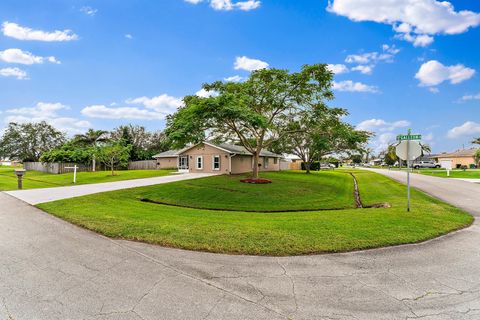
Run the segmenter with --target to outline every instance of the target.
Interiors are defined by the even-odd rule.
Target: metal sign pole
[[[409,159],[410,147],[410,141],[407,141],[407,212],[410,212],[410,163]]]

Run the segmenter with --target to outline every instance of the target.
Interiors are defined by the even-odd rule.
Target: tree
[[[368,140],[370,136],[369,132],[355,130],[354,127],[342,121],[341,117],[347,114],[346,110],[338,108],[329,108],[324,105],[320,105],[310,110],[306,110],[300,113],[287,124],[289,133],[279,144],[283,144],[283,152],[294,154],[301,158],[305,165],[306,173],[308,174],[314,161],[333,154],[356,151],[363,151],[362,147]]]
[[[130,160],[134,161],[139,160],[145,160],[152,159],[153,155],[170,149],[170,144],[165,134],[161,131],[152,133],[147,131],[145,127],[136,125],[129,124],[120,126],[112,131],[110,136],[113,141],[122,141],[126,145],[131,144],[132,148],[130,156]]]
[[[291,73],[287,70],[273,69],[264,69],[253,71],[246,81],[238,83],[218,81],[210,84],[204,84],[203,89],[214,94],[206,98],[195,96],[188,96],[184,98],[184,105],[174,114],[167,118],[167,133],[177,147],[181,147],[188,143],[198,143],[208,137],[212,139],[216,138],[225,141],[235,141],[246,148],[253,156],[253,177],[258,178],[260,152],[288,134],[285,124],[299,112],[313,107],[333,98],[331,88],[333,75],[324,64],[303,66],[299,72]]]
[[[54,148],[61,146],[65,140],[65,134],[59,131],[44,121],[37,123],[27,123],[23,124],[13,123],[9,123],[9,124],[0,140],[0,156],[12,159],[26,161],[38,161],[42,153]]]
[[[480,137],[476,138],[470,143],[475,144],[479,144],[480,146]]]
[[[110,168],[113,176],[115,175],[115,167],[124,167],[128,165],[129,158],[131,149],[131,145],[126,146],[122,143],[116,142],[103,147],[99,149],[98,156],[99,159],[105,166]]]
[[[49,163],[58,162],[68,162],[88,164],[92,162],[92,154],[94,153],[91,146],[80,146],[71,140],[60,147],[44,152],[40,158],[40,161]]]
[[[396,154],[396,146],[394,145],[389,145],[386,152],[385,151],[385,156],[384,160],[387,165],[392,166],[398,161],[398,158]]]
[[[85,134],[81,134],[75,135],[74,139],[79,145],[89,146],[93,147],[92,162],[92,171],[96,172],[96,157],[95,153],[100,143],[108,141],[108,136],[107,138],[108,131],[100,130],[89,129]]]
[[[477,166],[480,165],[480,149],[478,149],[475,153],[475,157],[474,155],[476,163]]]
[[[425,153],[430,154],[432,151],[430,145],[426,144],[420,144],[422,153],[422,155],[423,157]]]
[[[362,162],[362,158],[363,158],[361,154],[355,154],[351,156],[351,158],[352,162],[356,164],[360,164]]]

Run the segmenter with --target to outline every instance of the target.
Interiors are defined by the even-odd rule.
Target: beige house
[[[445,153],[439,154],[435,156],[438,162],[447,161],[452,161],[452,168],[460,168],[461,166],[465,166],[470,167],[471,163],[472,164],[478,165],[475,160],[475,153],[477,149],[473,148],[469,149],[458,150],[454,152],[450,153]]]
[[[208,142],[204,142],[179,150],[172,150],[164,152],[154,156],[157,162],[157,169],[170,169],[175,168],[182,172],[233,174],[237,174],[249,172],[253,170],[253,155],[243,147],[224,143],[216,145]],[[260,154],[259,165],[260,171],[280,171],[280,161],[283,156],[267,151],[262,151]]]

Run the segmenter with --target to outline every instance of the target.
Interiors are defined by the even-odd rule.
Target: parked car
[[[437,163],[433,161],[419,161],[413,163],[413,167],[414,169],[427,168],[439,168],[441,167],[440,164]]]
[[[336,168],[336,166],[330,163],[320,163],[320,169],[332,169]]]

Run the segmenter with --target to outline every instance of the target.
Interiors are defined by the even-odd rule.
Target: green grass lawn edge
[[[114,239],[137,241],[179,249],[228,254],[275,256],[291,256],[348,252],[424,242],[470,226],[474,220],[470,214],[441,201],[416,189],[412,189],[413,209],[411,213],[407,213],[399,203],[403,203],[402,194],[392,201],[392,208],[353,209],[315,212],[278,213],[215,212],[196,209],[173,209],[166,206],[156,204],[140,203],[138,196],[146,187],[133,189],[135,193],[131,198],[122,200],[125,190],[36,205],[41,209],[64,220]],[[361,192],[367,177],[363,176],[363,172],[355,172],[364,204],[383,202],[386,191],[385,184],[397,191],[406,187],[390,178],[376,175],[380,182],[369,192]],[[95,209],[96,214],[89,214],[85,208],[92,200],[96,200]],[[120,206],[131,204],[129,210],[108,210],[109,206]],[[415,205],[417,200],[431,213],[422,213]],[[419,222],[415,224],[415,218],[422,218]]]

